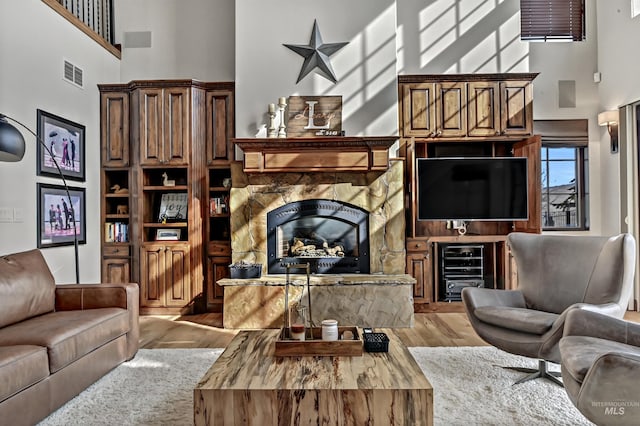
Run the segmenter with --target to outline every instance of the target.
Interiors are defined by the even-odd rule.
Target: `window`
[[[584,0],[520,0],[521,18],[521,39],[525,41],[581,41],[585,39],[585,27]]]
[[[541,195],[542,227],[544,231],[557,230],[585,230],[589,229],[588,206],[589,191],[588,184],[588,120],[540,120],[534,122],[534,132],[541,135],[542,139],[541,168]]]

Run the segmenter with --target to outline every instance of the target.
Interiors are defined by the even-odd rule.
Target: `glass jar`
[[[291,339],[296,340],[304,341],[305,337],[307,312],[307,306],[298,305],[291,309],[290,324],[290,335]]]
[[[338,326],[337,320],[331,319],[327,319],[322,321],[322,340],[333,341],[338,340]]]

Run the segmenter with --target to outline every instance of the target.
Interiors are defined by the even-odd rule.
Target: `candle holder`
[[[280,123],[278,128],[277,137],[280,138],[286,138],[285,112],[285,109],[287,105],[286,103],[286,99],[284,97],[280,97],[279,100],[278,104],[280,116]]]
[[[276,112],[275,108],[275,104],[271,103],[268,110],[269,116],[269,123],[267,137],[270,138],[275,138],[277,137],[277,133],[275,125]]]
[[[312,330],[315,325],[312,315],[311,305],[310,276],[311,271],[309,262],[305,263],[288,263],[284,266],[286,267],[284,299],[284,310],[283,314],[285,335],[291,338],[291,329],[292,321],[289,303],[290,269],[303,270],[306,272],[306,283],[308,303],[304,313],[304,323],[309,326],[305,330],[308,340],[313,340],[314,336]],[[300,300],[300,305],[303,300]]]

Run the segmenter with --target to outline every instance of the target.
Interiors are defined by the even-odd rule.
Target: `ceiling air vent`
[[[79,68],[70,62],[64,59],[64,66],[63,75],[65,80],[79,87],[83,88],[83,69]]]

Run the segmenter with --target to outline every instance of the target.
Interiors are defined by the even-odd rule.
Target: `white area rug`
[[[224,349],[140,349],[133,360],[122,364],[99,380],[82,393],[45,419],[40,425],[60,426],[176,425],[193,425],[193,389]]]
[[[563,389],[554,384],[539,380],[512,386],[522,373],[508,371],[492,365],[533,366],[537,361],[511,355],[491,347],[435,348],[420,347],[409,349],[434,387],[434,416],[436,426],[479,425],[590,425],[570,402]],[[193,425],[193,389],[223,349],[141,349],[132,361],[121,365],[43,421],[41,425],[51,426],[90,425]]]
[[[509,354],[492,347],[413,347],[409,349],[434,388],[434,425],[502,425],[506,426],[523,425],[551,425],[555,426],[568,425],[592,425],[572,404],[563,388],[546,380],[533,380],[514,386],[513,383],[527,374],[513,371],[493,366],[495,365],[537,368],[538,361]],[[559,370],[559,366],[552,364],[551,370]]]

